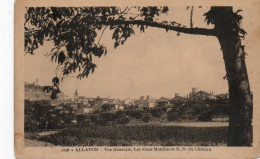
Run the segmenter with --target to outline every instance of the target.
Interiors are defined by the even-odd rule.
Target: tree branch
[[[98,45],[100,41],[104,33],[104,32],[108,26],[106,26],[103,30],[100,37],[98,41]]]
[[[193,10],[194,6],[193,5],[191,9],[190,20],[190,27],[193,28],[193,24],[192,20],[193,14]]]
[[[152,27],[161,28],[168,30],[171,30],[179,32],[188,34],[201,35],[212,36],[216,36],[215,30],[214,29],[196,28],[188,28],[175,26],[164,24],[163,24],[156,22],[149,22],[141,20],[114,20],[116,21],[104,22],[101,24],[108,25],[118,25],[125,24],[130,25],[128,24],[139,25],[143,25]]]

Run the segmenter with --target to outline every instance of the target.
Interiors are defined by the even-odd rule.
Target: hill
[[[58,94],[57,95],[58,98],[52,101],[50,97],[51,93],[47,93],[42,91],[43,87],[43,86],[38,85],[31,83],[25,83],[24,86],[24,99],[31,100],[29,101],[42,100],[46,100],[51,101],[51,104],[54,105],[62,103],[69,103],[73,101],[63,92],[62,92]]]

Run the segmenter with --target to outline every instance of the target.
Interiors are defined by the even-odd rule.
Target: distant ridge
[[[62,92],[58,94],[57,95],[58,98],[54,100],[51,100],[50,96],[51,94],[51,92],[47,93],[42,91],[43,87],[44,86],[37,85],[33,83],[27,83],[27,81],[24,85],[24,99],[32,101],[41,100],[46,100],[51,101],[51,104],[54,105],[64,103],[71,103],[72,101],[67,95]]]

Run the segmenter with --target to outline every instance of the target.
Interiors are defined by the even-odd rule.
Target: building
[[[122,105],[115,104],[114,107],[115,110],[124,110],[124,106]]]
[[[213,96],[213,92],[209,93],[202,91],[200,91],[198,92],[192,96],[192,101],[203,101],[209,99],[216,99],[214,95]]]
[[[168,98],[162,97],[156,101],[156,106],[159,107],[168,107],[170,104],[170,102]]]
[[[226,94],[219,94],[215,96],[217,100],[218,99],[221,100],[225,100],[229,99],[229,93],[224,93]]]
[[[170,100],[170,103],[174,105],[184,104],[187,100],[188,99],[182,96],[178,93],[175,93],[175,97],[174,98]]]
[[[145,105],[144,103],[145,107],[152,108],[156,106],[156,99],[148,95],[146,98]]]
[[[193,96],[194,95],[199,92],[199,88],[195,87],[193,87],[191,92],[188,94],[188,98],[192,98]]]
[[[127,98],[123,100],[124,104],[127,105],[134,105],[134,100],[129,98]]]
[[[209,93],[198,89],[198,88],[195,87],[191,89],[193,90],[187,95],[187,99],[191,101],[203,101],[208,99],[215,100],[216,98],[216,96],[212,94],[214,93],[212,92]]]
[[[147,94],[146,98],[143,96],[141,96],[139,100],[134,101],[134,104],[140,106],[138,107],[142,107],[151,108],[156,106],[156,99],[148,95]]]
[[[75,114],[78,115],[87,114],[93,111],[95,109],[93,107],[87,106],[81,106],[74,110]]]

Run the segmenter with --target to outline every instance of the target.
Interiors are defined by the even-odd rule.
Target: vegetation
[[[157,108],[153,108],[152,110],[151,108],[151,114],[155,117],[159,117],[163,114],[162,113],[161,109]]]
[[[144,114],[142,118],[142,121],[147,122],[145,123],[149,122],[150,118],[150,114],[146,113],[148,114]]]
[[[178,121],[179,120],[178,113],[170,111],[167,113],[167,119],[170,121]]]
[[[180,146],[178,145],[187,146],[211,146],[226,145],[227,142],[226,137],[227,131],[227,127],[206,127],[202,128],[198,127],[189,127],[167,126],[150,125],[140,126],[120,126],[103,126],[77,127],[72,127],[59,133],[41,137],[39,140],[49,142],[55,145],[66,146],[132,146],[136,145],[149,146],[154,146],[158,145],[167,146]]]
[[[246,32],[240,25],[243,18],[239,13],[243,10],[233,11],[233,7],[211,7],[209,11],[204,14],[207,24],[211,24],[215,27],[211,29],[193,27],[191,12],[190,27],[186,27],[173,20],[160,22],[159,17],[169,11],[169,7],[151,7],[128,7],[124,8],[114,7],[45,7],[30,7],[26,9],[24,28],[25,34],[25,45],[24,49],[25,53],[34,54],[34,50],[36,49],[46,41],[54,41],[54,46],[52,50],[49,54],[51,60],[57,62],[62,70],[63,76],[65,77],[72,73],[75,73],[78,69],[78,79],[86,77],[95,70],[96,66],[92,60],[92,56],[100,57],[107,53],[106,47],[99,43],[100,37],[102,37],[104,31],[108,28],[113,32],[112,40],[114,41],[114,46],[116,49],[119,45],[123,45],[135,32],[133,28],[136,27],[143,33],[149,27],[154,27],[160,29],[164,29],[166,32],[171,31],[177,31],[179,36],[182,33],[196,35],[213,36],[218,39],[223,56],[226,72],[226,79],[228,80],[230,99],[229,103],[230,111],[230,120],[228,140],[228,145],[233,146],[248,146],[252,145],[252,123],[253,97],[250,89],[245,60],[245,46],[241,44],[242,39],[245,38]],[[52,81],[54,86],[46,87],[46,91],[52,91],[51,96],[52,100],[56,98],[56,94],[60,92],[59,87],[60,78],[54,77]],[[97,36],[98,32],[102,32],[101,36]],[[72,30],[70,26],[76,26]],[[136,12],[135,17],[131,14]]]
[[[133,117],[137,119],[141,119],[143,115],[145,112],[142,108],[136,108],[134,109],[126,110],[126,115]]]
[[[143,109],[134,107],[128,110],[121,110],[114,112],[106,105],[103,109],[95,113],[91,113],[88,115],[74,115],[67,104],[62,106],[70,111],[68,114],[61,114],[50,105],[49,101],[33,101],[25,100],[25,138],[35,140],[39,140],[49,142],[55,145],[68,146],[90,146],[95,145],[100,146],[104,146],[108,145],[113,146],[149,145],[175,146],[180,145],[200,145],[209,146],[226,145],[226,139],[227,127],[221,127],[212,128],[208,127],[189,127],[167,126],[154,125],[153,120],[161,118],[166,114],[160,109]],[[203,104],[193,108],[198,109],[197,113],[191,106],[174,106],[167,114],[168,121],[196,121],[199,115],[203,115],[203,110],[205,106]],[[64,129],[61,132],[47,136],[40,136],[36,133],[47,129]],[[150,124],[138,125],[128,124],[131,120],[135,120]],[[157,113],[156,110],[160,116],[150,114],[150,112]],[[77,120],[76,124],[71,123],[72,120]],[[57,115],[53,117],[53,112]],[[130,116],[126,116],[127,113]]]
[[[44,129],[61,129],[65,127],[66,127],[66,125],[70,124],[72,119],[77,119],[77,115],[76,117],[72,112],[72,108],[70,106],[66,105],[61,105],[68,111],[66,114],[62,114],[59,110],[53,108],[55,107],[51,105],[49,100],[44,100],[34,101],[26,100],[24,101],[25,113],[25,120],[24,129],[26,132],[29,131],[34,132],[41,131]],[[77,120],[82,121],[83,116],[79,116]]]
[[[38,85],[36,85],[32,83],[25,83],[24,88],[25,93],[27,91],[42,91],[43,87]]]
[[[127,110],[112,110],[112,106],[107,104],[103,105],[101,110],[97,110],[89,114],[74,115],[72,107],[68,104],[61,104],[62,110],[57,109],[53,106],[50,105],[50,101],[48,100],[33,101],[25,100],[25,131],[35,132],[40,131],[44,129],[62,129],[70,125],[73,119],[78,122],[76,124],[84,126],[89,124],[104,125],[109,125],[110,122],[120,124],[126,124],[130,122],[130,120],[136,119],[139,121],[148,122],[152,119],[160,119],[164,118],[167,113],[167,116],[168,121],[212,121],[212,116],[228,116],[228,106],[225,101],[220,102],[218,101],[208,101],[205,103],[189,103],[178,105],[174,105],[171,110],[165,113],[161,108],[144,109],[136,107],[127,108]],[[63,113],[65,109],[66,113]]]
[[[125,116],[121,116],[117,119],[117,123],[120,124],[128,124],[130,121],[131,120],[127,117]]]

